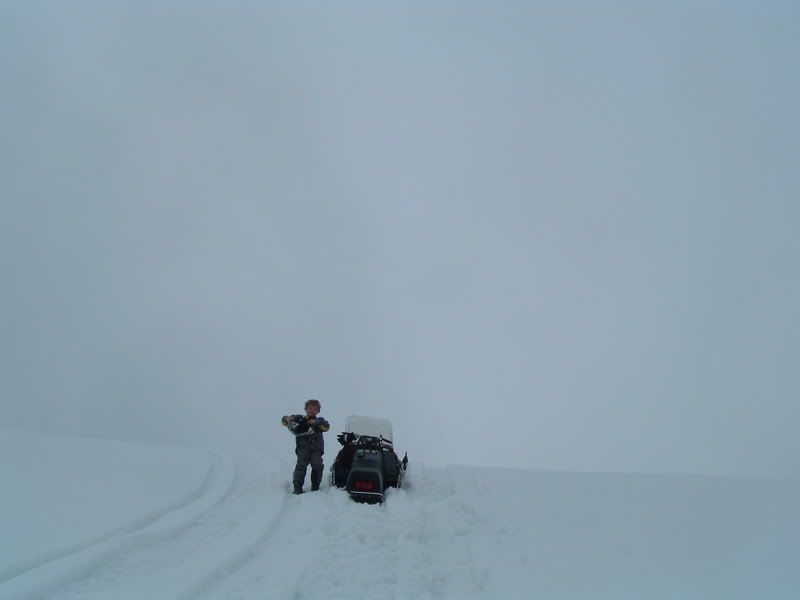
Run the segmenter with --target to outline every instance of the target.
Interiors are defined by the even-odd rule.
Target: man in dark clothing
[[[288,415],[282,417],[282,424],[288,428],[295,436],[297,461],[293,476],[294,494],[302,494],[304,482],[308,465],[311,464],[311,491],[318,491],[323,475],[323,468],[322,456],[324,452],[324,446],[323,433],[329,431],[330,425],[325,419],[318,416],[321,406],[318,400],[312,399],[305,402],[306,415]]]

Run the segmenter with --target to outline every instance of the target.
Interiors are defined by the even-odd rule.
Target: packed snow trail
[[[390,598],[460,597],[485,587],[487,571],[474,563],[467,546],[459,540],[471,535],[478,537],[479,520],[454,498],[454,490],[447,480],[421,473],[417,480],[425,492],[417,495],[412,489],[391,490],[383,507],[353,503],[343,491],[325,486],[320,492],[296,496],[288,495],[284,474],[270,472],[270,463],[253,457],[237,460],[235,480],[225,496],[191,524],[165,538],[129,545],[113,557],[103,556],[89,572],[76,572],[74,581],[43,597],[62,600],[84,600],[154,598],[351,598],[359,590],[387,589]],[[284,471],[290,472],[290,465],[284,464]]]
[[[129,545],[114,556],[98,562],[96,569],[46,597],[65,599],[98,600],[110,598],[121,599],[194,597],[196,589],[204,586],[209,577],[223,566],[246,556],[265,539],[283,513],[288,498],[281,491],[283,483],[269,475],[271,465],[257,457],[238,458],[235,465],[235,475],[231,485],[223,497],[195,519],[166,536]]]
[[[796,569],[800,548],[800,486],[798,482],[722,479],[688,476],[585,474],[456,467],[444,469],[411,469],[408,488],[391,491],[383,507],[352,503],[342,491],[333,489],[291,498],[271,536],[229,572],[216,574],[200,597],[208,599],[347,600],[375,593],[394,600],[433,599],[640,599],[762,598],[796,600],[800,587],[800,572]]]
[[[50,460],[30,462],[40,473],[6,467],[19,464],[19,453],[0,456],[9,490],[40,480],[42,485],[27,487],[25,502],[50,509],[49,517],[60,514],[65,527],[57,531],[59,547],[74,549],[51,560],[27,561],[35,567],[22,570],[14,548],[26,548],[26,556],[50,557],[51,539],[30,537],[41,530],[33,513],[17,501],[3,504],[4,529],[19,537],[0,539],[6,577],[0,581],[1,600],[81,600],[134,599],[343,600],[375,595],[392,600],[475,599],[617,600],[734,599],[796,600],[800,595],[800,481],[665,475],[551,472],[462,467],[428,469],[412,462],[404,489],[390,490],[384,506],[357,504],[325,480],[321,492],[294,496],[288,493],[292,462],[270,453],[221,459],[197,450],[176,450],[80,441],[77,446],[97,445],[93,452],[79,455],[90,463],[70,472],[85,478],[69,485],[91,487],[93,494],[81,494],[87,504],[65,502],[54,486],[64,484],[62,455],[46,453]],[[106,530],[111,514],[127,523],[141,511],[144,499],[162,516],[89,544],[77,543],[93,532]],[[157,489],[122,488],[122,494],[94,476],[93,466],[147,486],[176,481],[167,492]],[[138,470],[108,471],[122,457]],[[24,452],[24,440],[12,435],[10,445]],[[153,458],[172,452],[180,458],[153,463]],[[203,468],[211,475],[199,489]],[[31,449],[42,446],[42,438],[32,439]],[[192,500],[174,507],[175,498]],[[69,533],[79,536],[65,546]]]
[[[273,536],[234,572],[230,572],[207,590],[207,598],[350,599],[367,592],[398,599],[465,598],[487,591],[488,572],[484,566],[474,560],[470,538],[481,539],[490,528],[457,499],[451,482],[436,471],[429,473],[423,469],[409,474],[407,488],[389,491],[386,504],[379,506],[353,503],[342,490],[326,488],[317,493],[293,497]]]

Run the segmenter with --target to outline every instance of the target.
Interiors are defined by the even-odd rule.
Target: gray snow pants
[[[297,461],[293,476],[293,483],[295,490],[302,489],[305,478],[308,465],[311,464],[311,477],[312,489],[318,489],[322,479],[323,471],[322,451],[315,448],[296,448]]]

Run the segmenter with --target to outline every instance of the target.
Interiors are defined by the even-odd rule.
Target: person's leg
[[[322,452],[312,452],[310,457],[311,469],[311,475],[312,491],[317,491],[319,489],[323,474],[324,465],[322,459]]]
[[[311,458],[309,451],[304,449],[296,449],[297,461],[293,476],[293,481],[294,493],[301,493],[306,474],[307,468]]]

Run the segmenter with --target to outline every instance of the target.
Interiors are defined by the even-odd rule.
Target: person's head
[[[321,405],[319,401],[315,399],[310,399],[305,402],[306,415],[310,417],[315,417],[319,413],[321,409]]]

